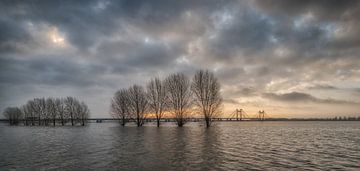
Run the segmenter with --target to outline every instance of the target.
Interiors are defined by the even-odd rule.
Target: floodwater
[[[63,127],[41,127],[9,126],[0,122],[0,170],[138,170],[282,170],[360,170],[360,121],[307,121],[265,122],[219,122],[209,129],[198,123],[188,123],[184,128],[179,128],[167,122],[163,127],[158,128],[153,125],[138,128],[133,126],[122,127],[115,123],[92,123],[84,127],[73,127],[69,126]]]

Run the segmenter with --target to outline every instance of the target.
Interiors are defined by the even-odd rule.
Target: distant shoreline
[[[256,118],[247,119],[239,120],[235,118],[214,118],[215,123],[216,122],[252,122],[257,121],[255,122],[262,121],[360,121],[360,117],[352,117],[348,118],[340,118],[342,119],[336,118],[338,119],[330,118],[267,118],[263,120],[260,120]],[[100,123],[104,121],[108,122],[111,121],[119,121],[122,119],[106,118],[88,118],[90,119],[85,119],[89,122],[93,122]],[[188,118],[188,122],[204,122],[203,118]],[[165,118],[160,122],[174,122],[174,118]],[[155,122],[157,118],[149,118],[145,120],[147,121],[145,122]],[[8,122],[8,120],[6,119],[0,119],[0,122]]]

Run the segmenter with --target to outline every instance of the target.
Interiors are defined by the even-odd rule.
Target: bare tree
[[[190,113],[191,103],[192,103],[191,99],[190,82],[188,78],[183,74],[181,73],[176,73],[178,74],[173,74],[169,76],[165,79],[165,82],[168,94],[169,104],[178,126],[181,127],[186,123],[186,119]]]
[[[55,101],[55,105],[58,118],[59,117],[61,121],[61,125],[64,126],[65,122],[64,124],[65,114],[65,110],[64,99],[57,98]]]
[[[28,111],[30,116],[29,115],[29,120],[31,120],[31,125],[34,126],[35,124],[36,116],[38,115],[38,111],[40,111],[36,109],[38,109],[36,104],[34,100],[29,100],[26,105],[26,107]]]
[[[38,121],[38,125],[41,125],[42,124],[41,120],[45,118],[46,106],[45,99],[43,98],[35,98],[31,104],[33,106],[31,106],[33,111],[37,116]]]
[[[21,120],[23,115],[22,116],[22,112],[20,108],[16,107],[9,107],[5,109],[3,113],[5,117],[5,118],[9,120],[10,125],[17,125],[20,121]]]
[[[86,118],[87,120],[90,114],[90,112],[87,105],[83,102],[82,101],[80,105],[81,109],[80,115],[81,119],[81,122],[82,126],[86,126],[85,125]]]
[[[4,111],[4,115],[8,116],[11,121],[11,124],[17,124],[20,119],[16,119],[19,114],[24,121],[24,124],[27,125],[30,123],[35,126],[35,122],[38,121],[38,125],[47,125],[52,122],[55,127],[56,123],[56,120],[61,119],[61,124],[64,125],[67,118],[70,116],[71,122],[73,126],[77,123],[81,123],[81,125],[85,125],[86,120],[89,116],[90,112],[87,105],[83,102],[80,101],[73,97],[67,97],[66,99],[52,98],[35,98],[32,100],[30,100],[24,105],[20,108],[10,108]],[[21,110],[20,112],[16,110],[15,109]]]
[[[29,119],[31,118],[32,114],[32,112],[28,104],[26,104],[22,106],[22,111],[24,116],[23,116],[25,123],[23,123],[27,126],[29,123]]]
[[[222,98],[220,92],[220,84],[217,79],[212,72],[211,72],[207,70],[200,70],[194,75],[192,83],[191,88],[194,95],[195,104],[199,111],[201,111],[204,116],[207,128],[211,125],[212,119],[219,114],[220,114],[221,110]]]
[[[124,126],[129,118],[129,97],[128,90],[124,89],[120,89],[122,90],[117,91],[112,99],[111,103],[111,107],[110,111],[113,117],[116,118],[121,119],[121,125]]]
[[[46,101],[46,112],[48,117],[46,118],[50,118],[51,117],[53,122],[53,126],[57,125],[56,124],[57,108],[56,109],[55,99],[51,98],[47,98]]]
[[[134,85],[128,89],[129,105],[129,109],[130,113],[134,118],[137,125],[139,127],[143,125],[146,118],[146,111],[148,104],[146,97],[146,94],[143,88],[144,87],[142,87],[138,85]]]
[[[151,112],[153,112],[156,118],[157,122],[157,127],[161,126],[160,125],[160,121],[163,116],[165,111],[167,107],[167,93],[166,88],[163,82],[158,78],[151,79],[147,86],[147,97],[149,104],[149,105]]]
[[[73,97],[67,97],[64,101],[65,106],[65,110],[70,117],[72,127],[73,126],[74,126],[75,115],[76,111],[76,99]]]

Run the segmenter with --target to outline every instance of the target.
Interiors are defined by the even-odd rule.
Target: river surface
[[[307,121],[303,122],[293,121],[282,122],[278,121],[270,122],[219,122],[209,129],[198,123],[188,123],[184,128],[179,128],[168,123],[159,128],[151,124],[140,128],[132,126],[121,127],[116,123],[91,123],[84,127],[59,126],[55,127],[41,127],[9,126],[0,122],[0,170],[133,170],[307,170],[360,170],[360,121],[354,121]]]

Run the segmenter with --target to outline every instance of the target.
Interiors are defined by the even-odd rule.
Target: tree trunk
[[[157,127],[160,127],[160,118],[157,118]]]
[[[73,118],[73,114],[71,112],[71,123],[73,127],[74,125]]]
[[[63,127],[64,125],[64,120],[62,115],[61,117],[61,123]]]
[[[124,126],[125,126],[126,121],[125,120],[125,116],[122,117],[122,121],[121,125]]]
[[[184,123],[183,124],[183,120],[182,117],[178,123],[178,127],[183,127]]]
[[[210,128],[210,118],[205,118],[206,124],[207,129],[209,126]]]

